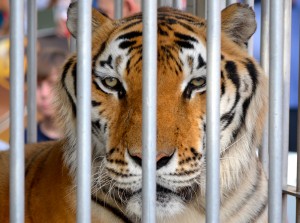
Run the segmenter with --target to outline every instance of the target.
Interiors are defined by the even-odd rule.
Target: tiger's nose
[[[167,165],[173,156],[174,154],[174,152],[170,154],[166,154],[166,153],[161,152],[156,155],[156,168],[157,170],[166,165]],[[130,157],[140,166],[142,166],[142,155],[141,153],[137,153],[131,154],[129,152]]]

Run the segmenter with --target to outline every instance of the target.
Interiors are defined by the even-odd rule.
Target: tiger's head
[[[156,158],[157,162],[156,180],[157,184],[157,218],[165,218],[179,214],[189,206],[202,206],[205,193],[206,153],[206,77],[207,73],[206,60],[206,21],[192,15],[170,8],[160,8],[158,12],[157,47],[158,58],[157,63],[157,146]],[[142,164],[142,35],[142,14],[118,20],[112,20],[94,9],[92,15],[92,72],[88,75],[92,75],[92,180],[92,192],[94,197],[115,200],[120,208],[134,218],[141,218]],[[256,62],[247,54],[246,43],[256,29],[253,9],[241,4],[235,4],[222,11],[221,62],[221,82],[214,85],[221,90],[220,110],[221,132],[221,152],[221,192],[225,193],[238,184],[238,177],[249,164],[249,157],[255,157],[255,151],[260,142],[267,97],[266,78]],[[76,57],[74,54],[65,65],[58,89],[57,106],[67,135],[68,143],[65,149],[65,161],[72,174],[76,171]],[[71,4],[68,13],[67,27],[76,39],[77,9]]]

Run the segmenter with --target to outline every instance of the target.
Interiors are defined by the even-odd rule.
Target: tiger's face
[[[199,197],[204,196],[205,188],[206,156],[206,79],[207,75],[206,58],[206,22],[194,16],[168,8],[163,8],[158,11],[157,110],[157,129],[156,156],[157,166],[156,174],[157,190],[156,205],[158,219],[182,213],[188,205],[200,205]],[[142,16],[138,15],[114,22],[94,10],[93,15],[93,36],[92,89],[92,127],[93,155],[92,159],[93,191],[96,197],[100,193],[106,194],[118,203],[129,215],[140,218],[142,203],[142,62]],[[221,82],[215,84],[221,91],[220,113],[221,127],[221,158],[236,142],[252,143],[256,145],[259,140],[261,121],[259,116],[262,112],[265,99],[255,97],[263,91],[259,85],[264,82],[264,77],[254,61],[247,55],[244,44],[254,31],[252,10],[244,6],[243,5],[222,13],[222,21],[228,21],[222,25],[222,43],[221,68]],[[66,100],[72,101],[63,105],[69,109],[60,111],[64,122],[74,123],[76,118],[74,110],[76,102],[76,93],[74,83],[76,83],[76,58],[74,57],[67,62],[61,82]],[[231,27],[227,24],[240,17],[245,21],[245,16],[249,17],[249,25],[239,31],[240,39],[235,39],[235,25]],[[72,167],[76,158],[75,150],[67,149],[65,160]],[[72,8],[70,8],[68,26],[72,34],[76,35],[72,13]],[[71,145],[74,140],[74,126],[65,123]]]

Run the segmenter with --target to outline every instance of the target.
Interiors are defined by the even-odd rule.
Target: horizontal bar
[[[297,191],[295,186],[287,185],[287,186],[283,188],[282,192],[285,194],[287,194],[293,196],[297,198],[300,198],[300,191]]]

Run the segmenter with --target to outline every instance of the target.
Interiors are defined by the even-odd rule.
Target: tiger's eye
[[[118,80],[117,79],[112,77],[109,77],[104,79],[106,85],[112,88],[116,86],[118,84]]]
[[[205,80],[202,78],[196,78],[192,80],[191,81],[190,83],[196,87],[200,87],[204,85],[205,84]]]

